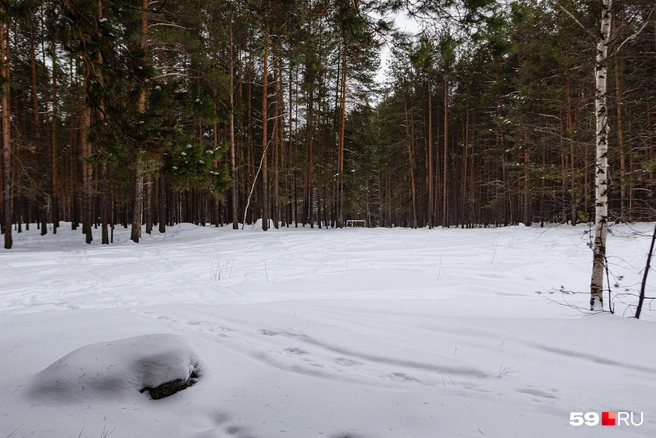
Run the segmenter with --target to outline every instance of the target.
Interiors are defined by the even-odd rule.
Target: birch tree
[[[593,266],[592,270],[590,306],[591,310],[598,308],[603,309],[603,276],[606,254],[606,242],[608,222],[608,187],[609,183],[608,150],[609,124],[608,126],[607,71],[608,48],[610,37],[612,0],[602,0],[603,5],[601,19],[601,27],[596,46],[595,81],[596,85],[595,92],[596,157],[595,176],[595,232],[593,244]]]

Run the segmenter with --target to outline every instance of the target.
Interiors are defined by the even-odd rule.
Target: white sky
[[[421,30],[421,26],[415,19],[410,17],[405,14],[400,14],[395,17],[395,23],[399,30],[409,33],[417,33]],[[376,76],[376,82],[380,83],[384,82],[385,76],[385,72],[390,55],[390,49],[389,44],[385,44],[381,49],[381,62],[380,67]]]

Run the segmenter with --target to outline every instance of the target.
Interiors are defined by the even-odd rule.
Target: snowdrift
[[[194,384],[199,374],[201,361],[185,340],[175,335],[155,334],[83,346],[58,360],[36,375],[29,385],[28,396],[36,401],[60,403],[88,403],[100,399],[121,399],[135,396],[146,391],[150,392],[153,399],[162,398]]]

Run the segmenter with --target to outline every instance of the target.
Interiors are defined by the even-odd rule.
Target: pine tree
[[[11,16],[9,9],[6,5],[2,4],[0,7],[0,28],[0,76],[2,115],[1,114],[2,136],[3,180],[2,182],[3,204],[3,211],[4,219],[3,223],[4,245],[4,249],[11,249],[13,245],[12,232],[12,225],[13,221],[12,212],[12,169],[11,156],[12,152],[11,145],[11,121],[10,96],[10,53],[8,24]]]

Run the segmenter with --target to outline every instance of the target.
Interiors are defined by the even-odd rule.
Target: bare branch
[[[555,2],[554,2],[556,6],[569,16],[572,20],[594,40],[596,41],[598,38],[587,28],[568,10],[564,7],[557,1]]]
[[[649,13],[645,21],[640,29],[633,34],[627,38],[619,45],[615,51],[617,54],[622,47],[622,46],[629,41],[634,38],[642,32],[646,27],[649,23],[649,20],[652,14],[656,8],[656,6],[652,8],[652,9]]]
[[[171,73],[167,73],[159,75],[153,78],[154,79],[160,79],[172,77],[183,78],[189,78],[196,79],[200,77],[200,75],[196,75],[196,76],[178,72],[173,72]]]
[[[163,22],[159,22],[155,23],[149,24],[148,29],[150,29],[156,27],[171,27],[184,30],[191,30],[191,28],[190,28],[173,23]]]

